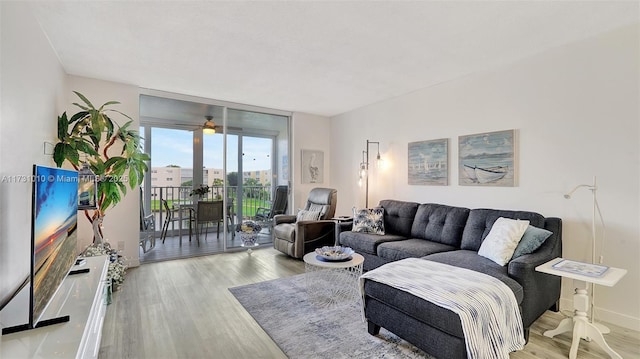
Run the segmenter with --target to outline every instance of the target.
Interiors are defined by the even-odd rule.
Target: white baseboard
[[[125,259],[125,265],[130,268],[132,267],[136,267],[140,266],[140,262],[139,258],[134,258],[132,259]]]
[[[626,315],[595,306],[595,316],[596,322],[602,322],[611,323],[630,330],[640,331],[640,318],[636,318]],[[570,299],[566,298],[560,298],[560,309],[563,311],[573,312],[573,298]]]

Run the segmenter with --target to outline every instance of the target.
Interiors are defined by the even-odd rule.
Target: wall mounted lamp
[[[362,151],[362,161],[359,166],[359,179],[358,183],[361,187],[364,179],[365,185],[365,208],[368,208],[368,198],[369,180],[369,176],[370,160],[369,162],[370,146],[375,144],[377,148],[376,165],[379,167],[382,160],[380,154],[379,147],[380,143],[368,140],[366,142],[366,150]]]

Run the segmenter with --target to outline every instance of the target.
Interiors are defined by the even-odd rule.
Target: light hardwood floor
[[[113,302],[108,308],[104,324],[102,341],[99,355],[99,359],[123,358],[287,358],[284,354],[236,300],[226,288],[304,273],[304,263],[286,256],[271,248],[255,249],[250,256],[245,252],[230,253],[146,264],[129,270],[124,286],[113,295]],[[564,316],[559,313],[548,312],[531,327],[530,339],[524,350],[511,354],[510,359],[550,358],[555,359],[567,358],[571,342],[570,333],[562,334],[552,339],[542,336],[543,331],[554,328]],[[606,336],[607,343],[625,359],[640,358],[640,333],[606,323],[613,331]],[[591,359],[610,358],[596,343],[582,341],[579,347],[578,358]]]

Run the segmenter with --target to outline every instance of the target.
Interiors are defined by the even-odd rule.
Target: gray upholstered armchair
[[[293,215],[276,215],[274,218],[274,225],[272,233],[274,248],[290,256],[297,258],[302,258],[305,254],[325,245],[333,245],[335,240],[334,236],[335,232],[335,225],[334,221],[330,220],[335,214],[337,199],[337,190],[326,188],[313,188],[309,194],[304,210],[310,212],[320,212],[320,220],[301,220],[297,221],[297,216]]]

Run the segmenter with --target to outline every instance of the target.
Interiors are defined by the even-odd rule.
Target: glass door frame
[[[227,172],[227,133],[239,136],[238,145],[238,183],[240,188],[243,182],[242,161],[242,137],[247,136],[271,138],[273,142],[270,156],[271,160],[272,179],[275,174],[279,175],[278,161],[275,155],[277,151],[277,136],[255,131],[243,132],[227,131],[228,125],[228,109],[285,117],[287,122],[287,146],[286,151],[288,176],[285,180],[291,190],[291,175],[292,131],[291,127],[293,112],[285,111],[204,98],[150,89],[140,89],[139,96],[143,95],[204,104],[208,105],[219,106],[223,108],[223,173],[226,178]],[[193,187],[202,184],[203,178],[202,166],[203,160],[203,151],[202,130],[194,130],[193,175]],[[139,126],[144,127],[144,153],[151,153],[151,145],[152,141],[151,132],[153,124],[140,122]],[[151,175],[146,175],[144,179],[145,192],[143,196],[146,208],[151,208]],[[227,252],[227,236],[229,232],[228,223],[224,220],[223,252]],[[223,210],[224,219],[228,217],[227,198],[226,194],[223,198],[224,203]],[[228,183],[225,177],[224,186],[224,192],[228,193]],[[272,193],[277,183],[272,180],[271,187]],[[233,251],[243,249],[240,247],[232,247]],[[151,164],[149,160],[148,167],[151,172]],[[243,205],[240,199],[236,205]],[[289,195],[294,192],[290,190]]]
[[[237,160],[238,166],[237,170],[238,176],[238,184],[236,190],[236,196],[237,200],[234,205],[236,208],[236,216],[237,224],[244,220],[244,205],[243,201],[244,187],[244,151],[244,140],[247,138],[254,138],[267,139],[272,141],[271,150],[269,154],[270,160],[270,166],[271,176],[269,192],[272,195],[277,184],[272,180],[280,173],[277,167],[276,150],[277,136],[272,134],[264,133],[254,133],[250,132],[246,133],[230,131],[225,133],[225,135],[233,135],[238,137],[237,146]],[[229,193],[227,191],[228,182],[225,180],[225,193]],[[224,145],[226,160],[226,150],[228,149],[228,145]],[[225,241],[224,247],[226,252],[227,241]],[[240,247],[234,246],[233,249],[236,249]],[[225,160],[225,167],[227,163]],[[225,170],[225,174],[227,174],[226,169]]]

